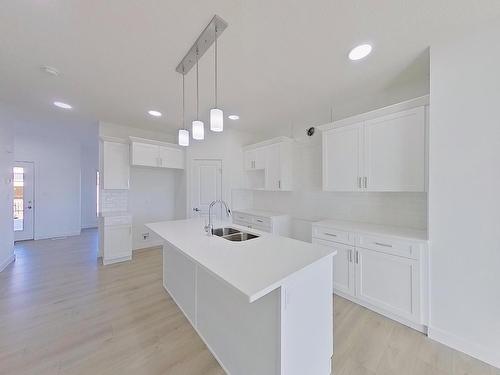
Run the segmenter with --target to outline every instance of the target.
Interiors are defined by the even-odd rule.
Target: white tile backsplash
[[[128,211],[128,190],[100,190],[100,198],[101,212],[107,212]]]

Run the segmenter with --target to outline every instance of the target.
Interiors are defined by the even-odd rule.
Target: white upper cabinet
[[[266,168],[267,150],[266,146],[260,148],[248,150],[244,152],[245,166],[245,170],[263,170]]]
[[[424,192],[426,187],[426,107],[422,106],[396,111],[392,108],[379,110],[374,113],[356,116],[363,119],[357,122],[344,120],[323,127],[322,139],[323,143],[323,191],[362,191],[385,192]]]
[[[184,155],[182,150],[175,148],[169,147],[159,146],[159,157],[160,167],[167,168],[184,169]]]
[[[103,146],[102,159],[102,169],[103,189],[129,189],[130,170],[129,157],[129,148],[128,144],[116,142],[103,141],[102,148]]]
[[[330,191],[357,191],[362,189],[361,180],[362,157],[363,147],[362,148],[363,123],[350,126],[330,130],[323,133],[323,190]]]
[[[135,166],[142,166],[164,168],[184,169],[184,157],[183,150],[179,149],[176,145],[155,141],[151,141],[139,138],[131,137],[131,164]]]
[[[424,191],[425,187],[425,114],[424,107],[420,107],[365,122],[364,138],[365,136],[364,148],[365,152],[364,175],[367,179],[365,188],[369,191],[408,191],[413,192]]]
[[[257,145],[246,146],[249,147],[244,150],[244,167],[246,171],[256,171],[248,174],[258,173],[262,173],[263,177],[263,182],[262,186],[252,186],[261,190],[280,191],[292,191],[292,156],[291,139],[284,137],[275,139],[265,141]],[[258,176],[250,176],[254,178]]]
[[[159,150],[157,145],[150,144],[144,143],[134,142],[131,144],[132,156],[132,165],[141,166],[159,166]]]

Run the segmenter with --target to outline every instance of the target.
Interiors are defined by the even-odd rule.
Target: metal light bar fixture
[[[215,15],[199,36],[187,53],[178,65],[176,71],[181,74],[187,74],[196,64],[197,56],[199,60],[215,41],[217,35],[218,38],[229,25],[220,16]]]

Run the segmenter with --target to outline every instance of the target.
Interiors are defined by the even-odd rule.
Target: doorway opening
[[[14,241],[31,240],[34,238],[34,218],[33,214],[34,210],[34,201],[33,197],[34,193],[34,166],[32,162],[15,162],[13,168],[13,185],[14,189],[13,198]]]

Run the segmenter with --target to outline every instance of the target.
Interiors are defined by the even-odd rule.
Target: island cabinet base
[[[183,312],[225,371],[229,374],[239,375],[252,374],[284,374],[288,375],[303,374],[331,374],[331,357],[333,353],[333,331],[332,278],[331,257],[326,257],[287,277],[280,286],[262,297],[250,303],[247,296],[186,256],[173,246],[166,244],[163,251],[163,280],[165,288]]]

